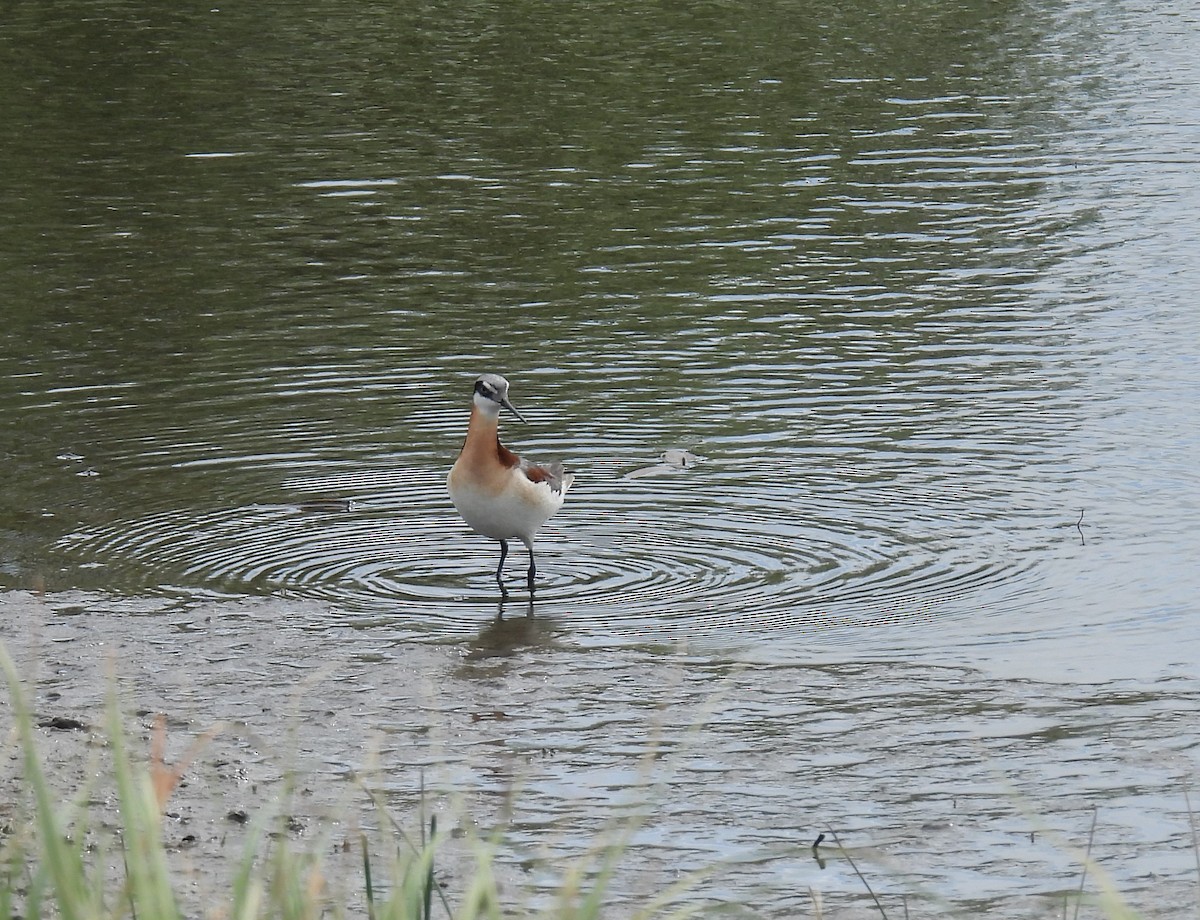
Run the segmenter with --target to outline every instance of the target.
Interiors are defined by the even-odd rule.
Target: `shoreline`
[[[371,796],[380,796],[400,832],[419,841],[421,816],[437,815],[441,840],[435,862],[435,879],[453,902],[468,886],[476,864],[470,843],[501,811],[493,804],[439,787],[438,736],[472,730],[470,719],[455,718],[445,699],[463,681],[454,674],[464,655],[458,650],[406,642],[369,653],[330,654],[330,640],[344,627],[303,628],[305,616],[321,614],[313,605],[271,598],[206,604],[182,612],[114,615],[101,599],[76,594],[44,597],[20,590],[0,593],[0,640],[17,668],[34,723],[37,751],[51,788],[67,803],[85,795],[89,847],[121,825],[105,731],[107,702],[115,680],[130,754],[136,763],[146,763],[156,716],[166,719],[165,765],[186,761],[195,742],[195,756],[166,804],[162,835],[181,910],[190,917],[222,912],[251,834],[262,817],[277,809],[270,833],[285,834],[299,852],[318,852],[329,893],[353,913],[365,912],[362,840],[370,839],[373,865],[386,866],[393,855],[381,851],[380,823],[387,823]],[[0,779],[0,823],[17,827],[30,802],[19,744],[9,744]],[[388,725],[375,724],[356,698],[377,690],[380,676],[386,677],[389,709],[400,717]],[[491,864],[501,891],[520,886],[501,862]],[[0,709],[0,730],[12,739],[13,709],[7,695]]]

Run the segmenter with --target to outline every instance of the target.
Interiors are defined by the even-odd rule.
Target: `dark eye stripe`
[[[475,392],[489,399],[496,399],[496,394],[495,389],[485,381],[481,380],[477,380],[475,386]]]

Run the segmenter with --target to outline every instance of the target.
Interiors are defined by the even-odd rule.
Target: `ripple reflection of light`
[[[661,638],[850,630],[937,617],[941,607],[1002,582],[1021,579],[1026,564],[981,552],[979,545],[949,546],[943,536],[916,535],[903,526],[917,507],[936,515],[940,506],[961,513],[963,500],[952,491],[887,489],[855,481],[854,470],[826,471],[825,488],[812,494],[772,489],[770,478],[746,479],[704,466],[669,476],[628,481],[593,470],[539,539],[538,611],[580,630]],[[497,560],[496,544],[470,533],[449,507],[440,475],[382,469],[294,479],[283,484],[296,503],[259,504],[197,512],[168,511],[71,533],[59,547],[72,557],[101,560],[105,571],[122,581],[140,578],[147,585],[201,585],[251,593],[274,593],[326,602],[346,615],[384,614],[424,631],[475,625],[497,600],[491,573]],[[507,573],[512,580],[523,572],[523,552],[516,550]]]

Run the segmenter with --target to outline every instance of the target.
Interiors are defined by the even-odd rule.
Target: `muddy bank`
[[[841,920],[880,916],[856,871],[831,848],[815,858],[810,845],[819,833],[836,829],[891,914],[1062,916],[1080,889],[1082,852],[1091,847],[1086,892],[1094,893],[1101,872],[1143,913],[1168,920],[1196,916],[1195,861],[1186,788],[1196,774],[1200,688],[1191,676],[1091,686],[997,677],[958,665],[807,654],[785,664],[753,647],[738,651],[677,645],[590,647],[574,638],[569,616],[481,618],[474,634],[441,644],[413,642],[406,612],[357,619],[317,603],[278,598],[176,602],[79,594],[0,594],[0,637],[24,674],[37,719],[40,753],[65,796],[91,785],[92,812],[107,826],[117,822],[112,787],[104,782],[104,697],[115,670],[132,748],[145,752],[155,713],[168,719],[170,762],[196,737],[220,725],[170,801],[163,833],[189,917],[225,902],[233,869],[256,817],[276,809],[281,838],[323,856],[329,889],[356,914],[362,909],[361,832],[380,847],[374,793],[392,819],[415,836],[421,812],[436,813],[447,842],[436,871],[452,902],[472,875],[468,841],[502,828],[494,863],[510,913],[551,915],[562,877],[636,819],[625,855],[608,885],[608,918],[628,917],[678,881],[691,879],[682,896],[720,916],[804,917],[820,915]],[[23,794],[18,751],[10,744],[0,762],[0,826]],[[0,731],[12,720],[0,705]]]
[[[373,792],[404,831],[418,837],[421,815],[437,814],[447,837],[437,864],[437,879],[452,899],[462,891],[474,865],[467,840],[477,831],[485,834],[505,805],[438,788],[447,766],[446,736],[474,732],[481,744],[489,739],[463,679],[454,675],[467,653],[428,645],[376,643],[355,628],[330,626],[319,608],[277,600],[228,602],[173,611],[158,601],[111,600],[77,593],[42,597],[16,591],[0,596],[0,639],[17,665],[37,724],[38,752],[56,790],[66,799],[87,791],[93,835],[120,824],[105,742],[105,701],[115,675],[131,751],[144,757],[156,715],[164,714],[168,732],[167,762],[176,762],[196,738],[213,730],[168,803],[163,837],[187,914],[197,917],[227,903],[232,877],[257,817],[278,813],[272,832],[288,836],[297,849],[323,853],[327,881],[342,903],[362,906],[362,833],[380,850],[381,811],[370,800]],[[16,825],[27,797],[18,745],[9,743],[0,762],[0,824]],[[11,739],[12,712],[7,687],[0,696],[0,729]],[[501,885],[515,896],[520,881],[497,865]]]

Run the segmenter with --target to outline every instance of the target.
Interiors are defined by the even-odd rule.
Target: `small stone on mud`
[[[73,718],[61,716],[54,716],[40,720],[38,723],[39,727],[63,731],[84,731],[88,729],[87,724],[79,720]]]

